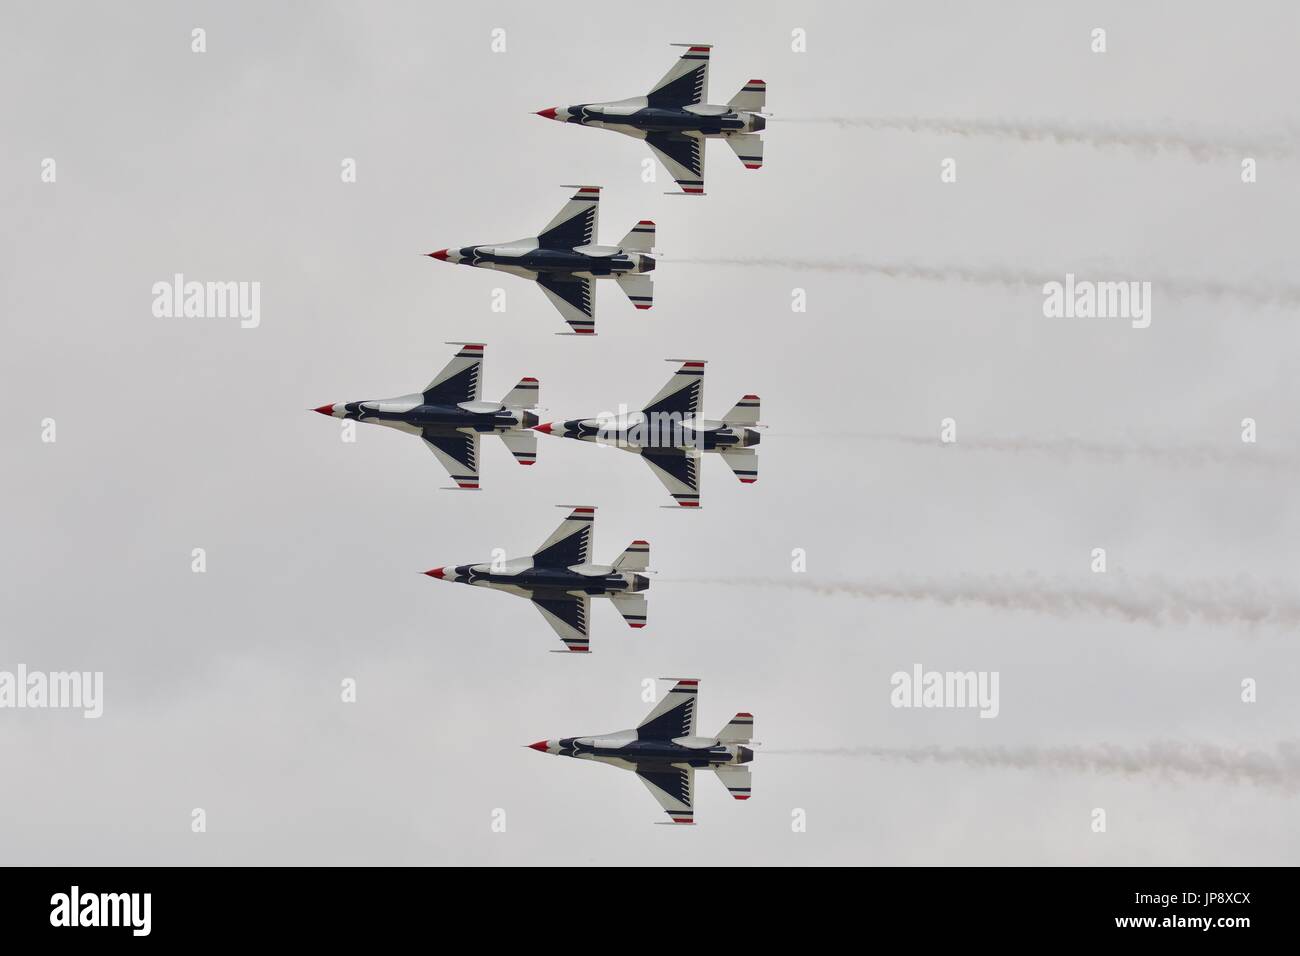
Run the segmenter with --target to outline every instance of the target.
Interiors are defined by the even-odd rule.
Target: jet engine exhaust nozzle
[[[738,763],[747,763],[752,761],[754,757],[754,753],[752,749],[741,745],[738,749]]]

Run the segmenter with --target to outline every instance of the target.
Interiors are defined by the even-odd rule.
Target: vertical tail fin
[[[719,743],[730,744],[749,743],[752,739],[754,717],[751,713],[738,713],[718,732],[717,739]]]
[[[765,80],[751,79],[741,89],[727,104],[733,111],[760,112],[765,108],[766,86]]]
[[[729,411],[722,417],[725,423],[731,425],[755,425],[759,424],[760,404],[759,396],[750,394],[745,396]]]
[[[615,571],[646,571],[649,566],[649,545],[647,541],[641,540],[635,540],[628,547],[615,561],[612,566]]]
[[[501,404],[507,407],[517,409],[537,407],[539,401],[539,380],[532,377],[525,377],[501,400]]]

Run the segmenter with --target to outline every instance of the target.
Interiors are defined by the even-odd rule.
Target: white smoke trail
[[[1300,788],[1300,744],[1294,741],[1278,742],[1272,751],[1231,749],[1210,744],[1161,741],[1135,747],[1110,745],[1037,747],[1033,746],[882,747],[870,746],[819,748],[763,749],[762,756],[771,754],[870,758],[918,763],[953,764],[995,769],[1036,770],[1127,775],[1154,775],[1162,777],[1251,784],[1294,790]]]
[[[1079,145],[1097,148],[1118,147],[1150,154],[1164,152],[1180,152],[1200,162],[1228,159],[1238,161],[1246,157],[1288,159],[1300,155],[1300,146],[1293,137],[1252,133],[1223,133],[1182,132],[1170,129],[1147,129],[1094,125],[1067,124],[1056,121],[1015,121],[950,119],[931,117],[839,117],[794,118],[772,117],[772,122],[828,124],[840,127],[1009,140],[1027,143],[1049,143],[1057,145]]]
[[[767,256],[756,257],[692,257],[670,260],[676,264],[836,272],[935,282],[962,282],[979,285],[1041,292],[1046,282],[1063,282],[1066,269],[1052,274],[1046,271],[1030,272],[991,267],[860,260],[808,259]],[[1300,287],[1273,284],[1265,282],[1235,283],[1186,277],[1148,275],[1132,279],[1112,275],[1092,281],[1150,281],[1153,290],[1177,300],[1197,297],[1215,299],[1235,299],[1256,304],[1290,307],[1300,306]],[[1087,278],[1076,274],[1076,283]]]
[[[822,595],[934,603],[945,606],[977,606],[1049,615],[1060,618],[1094,615],[1158,627],[1199,622],[1227,626],[1297,628],[1300,624],[1300,600],[1295,595],[1261,589],[1245,583],[1207,581],[1175,585],[1154,577],[1135,580],[1113,579],[1107,590],[1046,581],[1033,575],[1018,579],[1004,576],[964,577],[947,581],[874,578],[855,580],[816,580],[799,574],[786,577],[762,577],[689,579],[690,583],[766,589],[781,588]]]

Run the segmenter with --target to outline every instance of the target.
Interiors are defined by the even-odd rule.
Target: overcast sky
[[[589,7],[586,3],[11,4],[0,40],[3,348],[4,546],[0,669],[104,671],[104,715],[0,709],[0,858],[9,863],[1220,864],[1300,862],[1292,790],[1242,781],[769,753],[810,748],[1141,748],[1163,740],[1269,753],[1298,734],[1296,622],[1251,624],[1231,613],[1153,623],[1071,605],[1059,612],[755,586],[746,580],[912,582],[917,593],[996,578],[1032,593],[1121,593],[1148,607],[1162,584],[1271,611],[1297,592],[1300,338],[1293,290],[1300,209],[1295,5],[1283,3],[709,4]],[[537,375],[546,418],[583,417],[655,394],[678,357],[709,359],[705,411],[716,416],[749,391],[763,396],[761,481],[743,487],[718,460],[705,461],[701,512],[666,511],[664,489],[631,455],[542,437],[537,466],[519,469],[496,440],[484,440],[481,493],[454,494],[434,457],[413,437],[362,426],[354,445],[309,407],[417,391],[451,356],[448,339],[486,342],[485,398]],[[709,100],[724,103],[751,77],[768,81],[766,167],[747,172],[724,143],[709,144],[706,199],[666,197],[671,181],[642,182],[644,143],[530,116],[546,106],[641,95],[670,67],[676,41],[713,42]],[[563,205],[567,182],[604,185],[600,240],[613,243],[642,217],[659,223],[655,309],[638,313],[611,282],[599,287],[596,339],[558,338],[559,316],[527,282],[420,259],[432,249],[532,235]],[[754,799],[736,804],[708,773],[696,775],[696,828],[653,826],[663,814],[631,774],[523,750],[532,740],[629,728],[643,717],[642,680],[665,675],[701,678],[700,732],[711,733],[737,710],[755,713]],[[425,568],[531,553],[560,520],[559,503],[598,504],[594,558],[606,563],[637,536],[653,545],[648,628],[629,631],[605,601],[594,605],[590,658],[549,653],[557,639],[527,602],[420,577]],[[960,269],[977,276],[1081,275],[1156,280],[1150,329],[1118,319],[1046,319],[1037,287],[808,268],[818,261]],[[924,668],[1000,672],[1000,716],[891,708],[890,674]],[[151,286],[179,272],[194,280],[261,282],[261,324],[153,316]],[[1135,142],[1097,145],[793,120],[877,118],[1050,127]],[[708,258],[787,260],[783,266],[702,266]],[[943,418],[957,420],[957,446],[936,443]],[[1240,292],[1212,297],[1186,288],[1195,279]],[[1258,182],[1241,183],[1242,157],[1258,158]],[[1107,575],[1088,570],[1095,547],[1108,549]],[[1090,52],[1092,28],[1106,28],[1108,53]],[[357,680],[357,703],[339,702],[342,679]],[[1245,417],[1258,422],[1258,444],[1239,441]],[[1244,678],[1258,680],[1258,703],[1240,702]],[[793,548],[807,550],[807,574],[790,572]],[[207,811],[207,833],[191,833],[191,809]],[[357,183],[339,181],[343,159],[357,160]],[[939,181],[943,159],[956,159],[957,183]],[[1089,829],[1094,807],[1107,810],[1107,833]],[[207,53],[191,53],[193,28],[206,29]],[[57,161],[57,182],[41,182],[42,159]]]

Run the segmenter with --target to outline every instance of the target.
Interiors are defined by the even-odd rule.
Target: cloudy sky
[[[1296,228],[1300,213],[1295,6],[1287,3],[720,4],[590,8],[585,4],[243,3],[31,4],[9,10],[0,43],[3,320],[4,582],[0,669],[103,671],[105,714],[0,709],[0,860],[23,864],[264,863],[542,864],[1279,864],[1300,862],[1295,826],[1300,541]],[[747,391],[763,396],[762,480],[741,487],[719,461],[705,461],[702,511],[665,511],[663,488],[629,455],[545,438],[531,470],[485,441],[482,493],[458,495],[418,440],[364,427],[352,445],[309,407],[418,390],[450,357],[449,339],[487,342],[485,397],[537,375],[547,418],[579,417],[654,395],[678,356],[709,359],[705,410],[716,416]],[[643,144],[530,116],[546,106],[640,95],[669,68],[675,40],[714,43],[709,99],[724,103],[751,76],[769,83],[766,167],[751,173],[713,142],[705,200],[665,196],[670,181],[643,182]],[[659,223],[655,309],[643,314],[602,283],[595,340],[569,338],[541,294],[521,281],[420,259],[431,249],[531,235],[565,202],[564,182],[604,185],[601,238],[612,243],[641,217]],[[756,714],[755,798],[735,804],[708,773],[696,777],[696,828],[653,826],[662,813],[630,774],[521,749],[536,738],[614,731],[640,720],[644,678],[700,677],[700,730],[710,733],[738,709]],[[422,578],[423,568],[531,552],[562,518],[556,503],[598,504],[595,558],[609,561],[634,537],[649,538],[656,569],[647,629],[630,632],[603,601],[594,607],[590,658],[550,654],[556,639],[526,602]],[[1040,283],[1066,274],[1153,281],[1152,321],[1044,318]],[[1000,673],[1000,715],[891,707],[890,675],[915,666]],[[261,282],[261,322],[154,317],[151,285],[178,272],[193,280]],[[942,419],[956,420],[957,445],[939,447]],[[339,702],[343,679],[357,681],[357,703]],[[191,573],[192,549],[206,549],[207,573]],[[193,28],[206,29],[207,52],[190,52]],[[357,183],[340,182],[343,159],[356,159]],[[1089,570],[1096,547],[1107,549],[1107,573]],[[1090,51],[1095,27],[1107,30],[1107,53]]]

